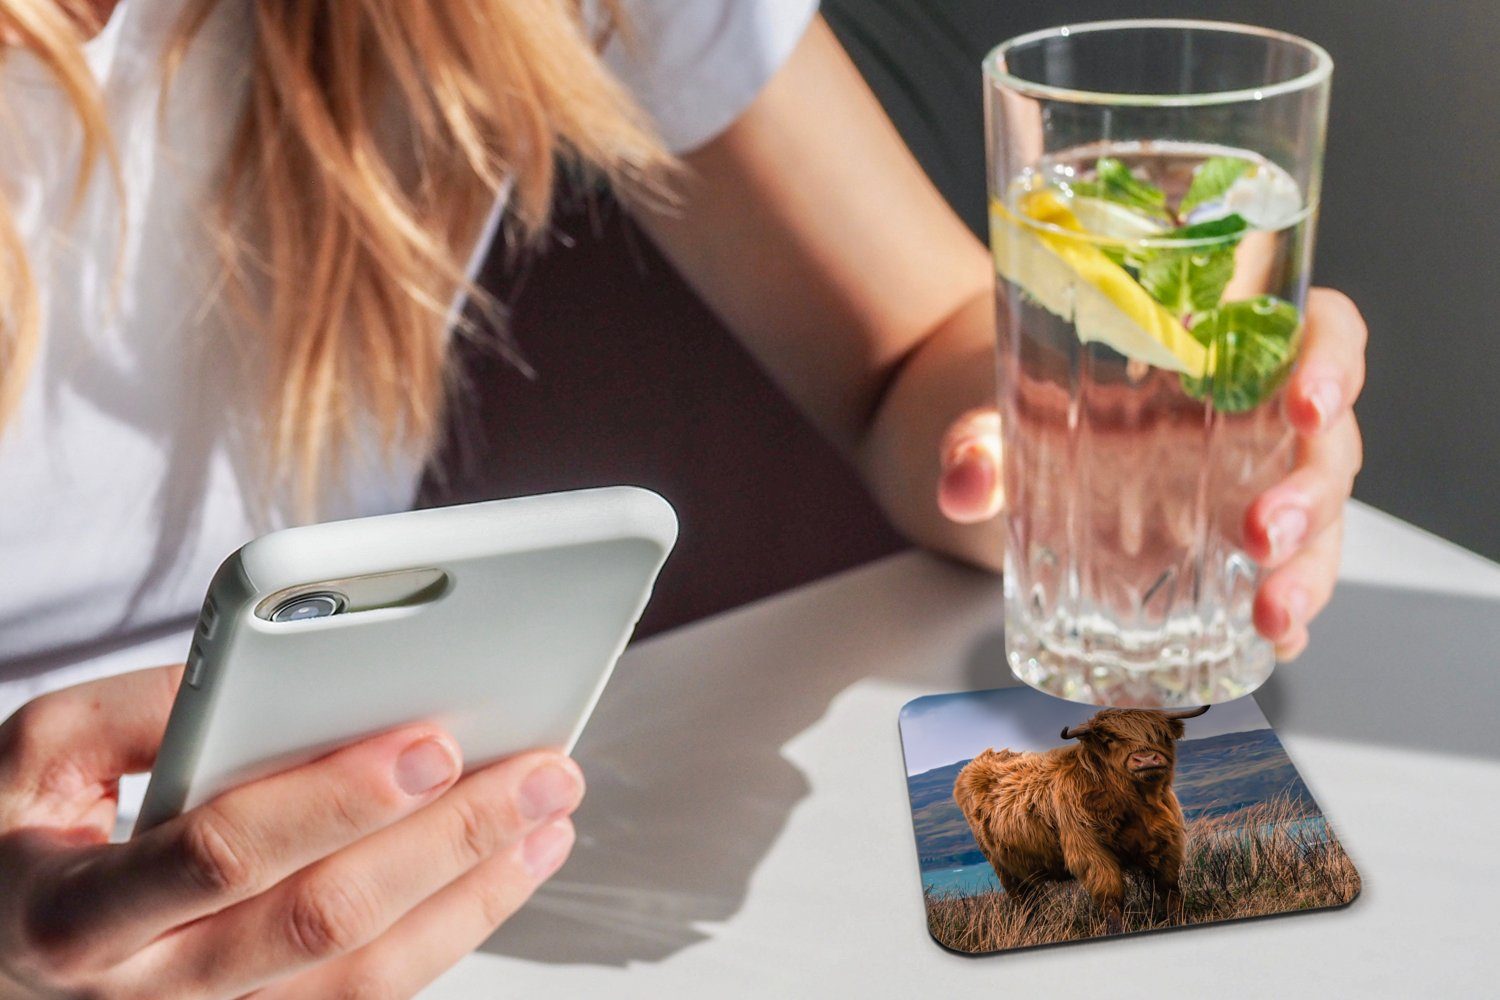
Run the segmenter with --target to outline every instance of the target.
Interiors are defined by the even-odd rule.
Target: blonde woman
[[[216,562],[254,534],[287,521],[389,511],[406,505],[440,419],[447,341],[475,251],[494,235],[520,245],[542,234],[558,168],[585,167],[615,183],[662,248],[823,431],[854,461],[895,522],[923,545],[996,566],[997,438],[991,399],[992,285],[987,256],[924,177],[808,0],[254,0],[0,0],[0,556],[0,717],[21,705],[0,730],[0,994],[190,997],[410,995],[481,941],[565,860],[583,784],[576,764],[551,754],[527,754],[462,779],[452,740],[428,726],[393,732],[235,791],[128,844],[107,844],[121,775],[149,767],[179,673],[108,652],[142,648],[192,615]],[[1314,293],[1306,357],[1289,388],[1289,412],[1302,437],[1298,469],[1256,503],[1248,532],[1253,553],[1276,566],[1257,596],[1257,625],[1292,656],[1334,584],[1344,501],[1361,457],[1351,406],[1362,382],[1363,322],[1342,295]]]

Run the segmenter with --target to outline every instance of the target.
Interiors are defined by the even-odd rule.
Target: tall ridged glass
[[[1316,45],[1287,34],[1213,21],[1103,21],[1033,33],[1001,44],[985,61],[991,240],[997,275],[1000,404],[1006,513],[1005,617],[1007,658],[1015,675],[1038,689],[1079,702],[1132,707],[1188,706],[1231,700],[1257,688],[1274,669],[1274,652],[1252,627],[1252,601],[1262,572],[1242,548],[1248,504],[1290,469],[1295,439],[1283,411],[1283,387],[1301,346],[1323,151],[1332,60]]]

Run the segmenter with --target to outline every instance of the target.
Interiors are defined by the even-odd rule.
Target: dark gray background
[[[1493,558],[1500,558],[1500,448],[1500,357],[1495,345],[1500,302],[1500,122],[1500,4],[1492,0],[1153,0],[825,0],[823,10],[931,176],[977,233],[982,231],[985,205],[979,60],[992,45],[1017,33],[1062,23],[1139,16],[1200,17],[1260,24],[1307,36],[1329,49],[1336,65],[1316,268],[1316,281],[1343,289],[1360,304],[1370,324],[1369,380],[1358,409],[1366,441],[1366,463],[1355,496]]]

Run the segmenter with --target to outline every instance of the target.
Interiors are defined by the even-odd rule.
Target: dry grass
[[[1184,900],[1184,924],[1196,924],[1338,905],[1351,901],[1359,891],[1360,879],[1345,851],[1315,813],[1308,813],[1283,796],[1221,817],[1199,819],[1188,825],[1188,843],[1181,883]],[[971,896],[929,891],[926,898],[929,928],[936,939],[950,948],[968,952],[985,952],[1089,938],[1106,934],[1102,919],[1086,893],[1075,883],[1049,885],[1030,913],[1023,913],[999,890]],[[1167,926],[1152,918],[1151,888],[1144,879],[1136,878],[1126,900],[1124,926],[1125,933]]]

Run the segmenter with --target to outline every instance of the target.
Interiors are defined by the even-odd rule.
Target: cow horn
[[[1192,718],[1200,716],[1204,714],[1208,711],[1210,706],[1205,705],[1197,708],[1163,713],[1165,718],[1171,720],[1176,719],[1176,720]]]
[[[1090,731],[1091,727],[1090,723],[1086,723],[1073,727],[1063,727],[1060,734],[1062,739],[1073,739],[1078,738]]]

